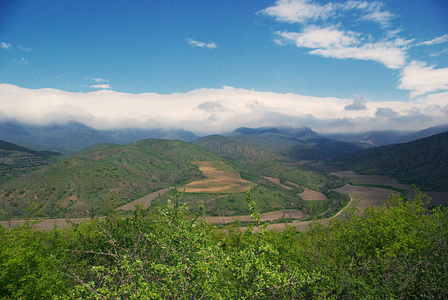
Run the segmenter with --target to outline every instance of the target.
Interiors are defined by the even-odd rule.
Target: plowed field
[[[206,179],[201,180],[190,183],[185,186],[185,193],[237,193],[244,192],[256,185],[249,181],[242,179],[238,172],[237,172],[230,167],[221,162],[205,161],[207,162],[196,162],[200,170],[206,178]]]

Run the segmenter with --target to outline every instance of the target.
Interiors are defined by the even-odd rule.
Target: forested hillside
[[[111,144],[101,144],[60,158],[44,168],[10,180],[2,184],[2,191],[0,195],[0,206],[8,216],[23,217],[27,208],[32,204],[40,210],[43,216],[52,217],[62,216],[60,208],[68,209],[70,216],[102,215],[109,209],[126,203],[137,198],[169,186],[180,185],[203,177],[196,165],[192,164],[193,161],[210,160],[222,160],[217,155],[185,142],[161,140],[144,140],[128,145],[122,146]]]
[[[5,180],[17,172],[23,172],[42,167],[48,164],[51,157],[58,156],[62,153],[51,151],[37,151],[8,142],[0,140],[0,181]]]
[[[423,189],[430,190],[448,191],[448,132],[446,132],[426,138],[406,143],[386,146],[370,149],[348,155],[343,158],[343,166],[361,174],[376,174],[389,175],[396,178],[403,183],[414,184]]]

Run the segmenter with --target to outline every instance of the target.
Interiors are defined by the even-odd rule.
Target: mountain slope
[[[105,130],[98,130],[77,122],[70,122],[63,124],[41,125],[43,126],[33,125],[28,125],[13,121],[0,123],[0,139],[6,140],[15,143],[19,143],[25,145],[35,145],[50,149],[55,149],[62,152],[67,153],[80,150],[101,143],[106,143],[127,144],[149,138],[175,140],[191,141],[198,138],[194,133],[180,129],[127,129]]]
[[[287,156],[295,159],[304,160],[323,160],[336,157],[344,154],[356,152],[366,148],[366,145],[363,145],[338,141],[324,138],[320,138],[318,139],[310,139],[305,142],[305,144],[298,145],[293,147],[287,151]]]
[[[138,129],[130,128],[128,129],[121,129],[109,130],[103,131],[106,133],[117,139],[117,141],[123,141],[129,143],[149,138],[154,139],[180,140],[190,142],[201,137],[189,131],[181,129]]]
[[[40,206],[45,216],[61,217],[58,205],[68,208],[69,216],[85,216],[88,212],[102,214],[107,212],[108,207],[122,205],[146,194],[171,186],[185,184],[203,177],[197,166],[190,162],[201,161],[221,160],[220,157],[199,147],[180,141],[154,140],[144,140],[129,145],[121,146],[113,144],[100,144],[75,153],[63,156],[47,166],[24,176],[7,181],[0,186],[0,208],[15,216],[23,216],[27,207],[33,202]]]
[[[250,160],[267,161],[265,160],[274,161],[280,161],[286,159],[270,150],[248,144],[231,138],[218,135],[211,135],[196,140],[191,143],[196,145],[226,158],[230,160]]]
[[[390,145],[366,150],[352,154],[343,158],[343,166],[362,174],[374,174],[389,175],[396,178],[403,183],[415,184],[420,188],[427,190],[441,190],[448,191],[448,132],[410,142],[401,144]]]
[[[336,157],[342,154],[354,152],[366,148],[367,145],[343,142],[329,139],[321,136],[307,127],[298,128],[280,127],[271,127],[267,128],[259,128],[255,129],[247,128],[239,128],[229,135],[234,139],[254,146],[263,147],[278,151],[293,159],[306,160],[319,160]]]
[[[287,157],[278,154],[268,149],[268,150],[257,147],[226,137],[214,135],[209,136],[193,141],[193,144],[197,145],[222,156],[232,161],[237,164],[235,167],[240,173],[243,178],[253,181],[259,180],[263,176],[268,176],[278,178],[283,182],[289,181],[311,189],[320,191],[328,187],[338,183],[331,181],[337,179],[333,178],[327,178],[321,175],[315,174],[294,165],[295,161]],[[247,176],[253,176],[258,174],[258,178]],[[238,167],[239,165],[244,167]]]
[[[3,179],[10,175],[16,171],[23,171],[42,167],[48,164],[49,158],[52,156],[57,156],[61,154],[57,152],[45,151],[37,151],[20,146],[15,144],[0,140],[0,179]]]
[[[291,147],[302,144],[309,139],[315,139],[320,137],[318,134],[307,127],[298,128],[282,127],[272,127],[252,128],[240,127],[228,135],[233,139],[253,146],[271,149],[279,151],[283,151]]]
[[[105,142],[116,142],[116,140],[107,134],[76,122],[70,122],[61,125],[57,124],[47,125],[42,126],[21,124],[17,122],[6,122],[0,124],[0,138],[11,142],[18,143],[34,144],[43,147],[67,153],[75,151]]]

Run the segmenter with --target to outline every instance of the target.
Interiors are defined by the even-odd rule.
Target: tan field
[[[260,221],[263,222],[276,220],[283,219],[299,219],[303,217],[303,213],[299,210],[295,209],[287,209],[285,210],[281,210],[264,213],[260,214]],[[240,216],[231,216],[227,217],[215,216],[209,216],[205,217],[206,221],[217,225],[221,224],[225,224],[234,222],[238,220],[245,222],[253,221],[251,215],[242,215]]]
[[[255,185],[255,184],[249,181],[242,179],[238,172],[235,171],[230,167],[221,162],[205,161],[207,162],[196,162],[200,170],[206,178],[206,179],[201,180],[189,183],[185,187],[185,193],[238,193],[247,191]]]
[[[333,191],[344,194],[348,194],[352,200],[353,199],[360,211],[364,211],[367,207],[372,206],[377,207],[383,205],[389,197],[393,194],[400,194],[399,192],[392,190],[384,188],[373,187],[359,186],[346,185],[342,188],[334,189]]]
[[[282,184],[278,178],[275,178],[264,176],[264,178],[276,184],[285,189],[290,190],[292,189],[292,186],[301,188],[305,189],[303,190],[305,191],[299,194],[302,199],[307,201],[320,200],[327,200],[327,197],[322,193],[308,189],[308,188],[298,185],[292,182],[287,182],[285,183],[289,185]]]

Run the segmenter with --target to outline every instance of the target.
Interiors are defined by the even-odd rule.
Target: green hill
[[[247,176],[268,176],[278,178],[283,182],[289,181],[308,188],[318,191],[322,191],[331,186],[338,186],[340,183],[336,178],[324,176],[320,174],[313,173],[298,166],[294,165],[295,160],[281,155],[271,150],[257,147],[226,137],[214,135],[209,136],[193,141],[194,144],[204,148],[236,163],[235,169],[241,166],[238,170],[243,177],[247,172]],[[245,179],[252,180],[257,180],[254,177],[250,178],[246,177]]]
[[[362,174],[375,174],[388,175],[396,178],[403,183],[414,184],[425,190],[431,190],[448,191],[448,132],[446,132],[426,138],[406,143],[385,146],[366,150],[352,154],[343,158],[343,166],[356,172]]]
[[[302,144],[295,146],[289,149],[286,154],[289,157],[297,159],[308,160],[323,160],[333,158],[344,154],[353,153],[362,150],[368,146],[358,143],[352,143],[344,142],[323,138],[318,139],[310,139],[306,141]]]
[[[21,217],[26,214],[25,210],[34,203],[39,207],[45,217],[60,217],[61,213],[58,206],[68,208],[69,216],[84,216],[90,214],[104,214],[112,207],[124,204],[146,194],[171,186],[184,184],[203,177],[197,166],[190,162],[205,160],[222,160],[218,156],[199,147],[180,141],[154,140],[144,140],[129,145],[121,146],[113,144],[100,144],[72,154],[61,157],[47,166],[23,176],[5,182],[1,185],[0,202],[0,208],[4,209],[4,214]]]
[[[60,153],[51,151],[37,151],[11,143],[4,141],[0,140],[0,180],[7,180],[17,172],[23,172],[42,167],[48,164],[50,157],[60,155]]]
[[[309,139],[321,137],[315,132],[307,127],[300,128],[280,127],[273,127],[251,128],[242,127],[237,129],[229,135],[233,139],[253,146],[266,148],[278,151],[284,151],[292,147],[303,144],[303,142]]]
[[[352,143],[333,140],[321,136],[308,127],[297,128],[281,127],[256,128],[256,129],[242,127],[236,130],[229,135],[233,139],[250,145],[264,148],[274,150],[284,155],[296,160],[320,160],[337,157],[342,154],[355,152],[370,146],[359,143]]]

